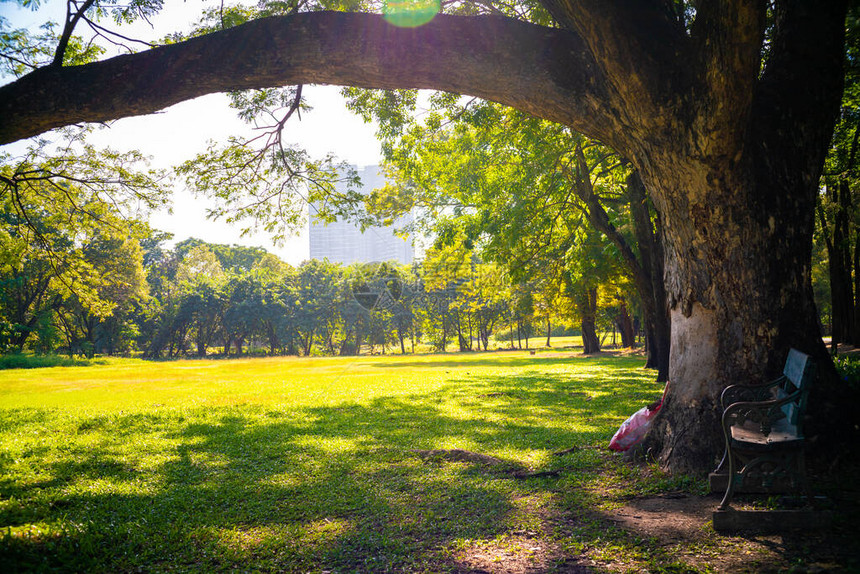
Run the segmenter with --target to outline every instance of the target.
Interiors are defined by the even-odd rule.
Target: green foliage
[[[839,355],[834,358],[834,364],[841,379],[856,391],[860,391],[860,357],[848,355]]]
[[[87,354],[99,348],[98,337],[122,333],[123,349],[132,350],[129,340],[136,332],[138,348],[149,356],[182,356],[195,341],[200,355],[221,341],[226,353],[267,340],[271,353],[300,349],[308,355],[322,348],[333,354],[351,338],[359,351],[362,340],[385,349],[396,331],[403,350],[405,336],[437,335],[437,347],[443,350],[454,332],[462,350],[473,348],[477,340],[487,349],[489,335],[501,321],[517,321],[526,332],[536,320],[552,321],[559,304],[559,268],[538,278],[530,276],[549,267],[566,249],[546,255],[546,245],[559,242],[579,221],[569,216],[562,177],[545,175],[569,160],[571,138],[566,129],[486,103],[441,93],[430,95],[432,110],[417,123],[418,91],[347,91],[353,110],[378,120],[388,156],[403,158],[395,185],[367,199],[357,193],[357,175],[330,156],[315,160],[299,147],[285,145],[280,134],[290,117],[310,110],[299,86],[232,93],[231,100],[240,117],[262,133],[252,142],[234,138],[223,145],[211,144],[208,150],[175,170],[191,188],[216,200],[211,216],[245,224],[245,232],[263,230],[279,241],[304,224],[304,209],[309,201],[319,208],[317,219],[348,218],[366,225],[421,204],[438,225],[440,251],[459,243],[444,259],[460,278],[442,281],[440,269],[423,268],[421,285],[404,312],[363,315],[342,292],[326,297],[333,310],[325,318],[307,292],[305,270],[292,274],[270,260],[267,269],[279,279],[248,276],[264,256],[260,250],[210,245],[208,259],[187,240],[171,254],[156,245],[144,246],[143,261],[153,297],[121,297],[123,306],[101,295],[106,289],[78,280],[75,293],[63,294],[64,310],[36,317],[28,329],[30,345],[51,348],[60,322],[70,351],[81,346]],[[43,142],[13,169],[12,186],[19,190],[30,180],[81,180],[94,205],[114,204],[127,216],[137,200],[155,208],[166,196],[164,174],[144,170],[140,155],[93,149],[80,133],[63,149],[49,151]],[[381,2],[261,2],[254,6],[217,6],[206,9],[190,36],[205,34],[257,18],[321,9],[382,10]],[[163,8],[160,0],[141,0],[122,5],[84,4],[79,28],[109,18],[119,23],[148,18]],[[501,14],[546,24],[548,17],[535,2],[512,5],[444,5],[445,12],[463,14]],[[81,63],[99,56],[83,53],[79,37],[64,28],[59,39],[66,63]],[[42,56],[50,59],[58,40],[55,35],[41,39]],[[88,206],[84,214],[104,222],[117,215]],[[325,293],[343,290],[344,278],[334,278],[339,288],[331,288],[324,273]],[[16,322],[0,316],[7,341]],[[63,190],[60,184],[41,194],[46,201]],[[34,38],[9,36],[8,45],[31,42]],[[509,291],[510,276],[524,286],[515,294]],[[130,285],[140,273],[126,267]],[[552,198],[550,211],[537,197]],[[112,239],[102,241],[103,255]],[[221,269],[211,265],[213,253]]]
[[[42,24],[41,33],[35,34],[25,29],[11,29],[8,20],[0,15],[0,76],[9,75],[15,77],[20,77],[36,68],[48,64],[53,56],[56,42],[56,36],[53,23]]]
[[[85,140],[94,127],[80,129],[72,128],[58,131],[57,144],[45,139],[36,140],[19,158],[0,154],[0,189],[4,194],[32,198],[55,205],[54,209],[80,218],[80,222],[90,221],[89,227],[96,225],[115,225],[111,218],[131,218],[165,206],[169,203],[168,180],[165,171],[148,168],[148,158],[137,151],[121,152],[108,148],[98,149]]]
[[[4,326],[0,335],[0,351],[21,350],[26,346],[40,352],[56,351],[60,336],[68,353],[92,353],[101,337],[103,347],[128,349],[127,341],[119,341],[135,330],[131,324],[130,309],[148,296],[138,241],[146,227],[135,219],[147,207],[153,208],[163,203],[162,173],[137,169],[143,158],[135,152],[124,154],[106,150],[97,150],[82,141],[83,133],[69,132],[64,152],[54,156],[48,142],[36,142],[20,159],[4,158],[6,164],[0,166],[0,287],[0,321]],[[75,158],[68,158],[73,149]]]
[[[0,355],[0,370],[11,369],[32,369],[58,367],[66,367],[89,366],[97,364],[103,361],[95,361],[87,359],[64,357],[56,355],[37,355],[26,353],[9,353],[11,354]]]
[[[164,4],[163,0],[130,0],[120,4],[112,2],[95,2],[93,11],[98,15],[109,15],[117,24],[130,23],[140,19],[147,21],[162,10]]]
[[[431,110],[417,119],[411,116],[415,101],[398,101],[396,93],[353,91],[353,107],[380,121],[387,161],[386,168],[392,183],[374,192],[367,202],[368,211],[386,224],[407,211],[416,210],[421,215],[416,226],[436,236],[435,248],[461,243],[481,258],[504,266],[514,284],[529,284],[515,302],[528,303],[529,313],[517,312],[518,332],[531,332],[535,321],[550,323],[558,316],[602,322],[609,330],[623,299],[635,302],[638,297],[629,278],[636,271],[621,255],[623,247],[636,257],[631,212],[626,198],[629,169],[607,148],[571,132],[566,128],[491,103],[440,94],[430,98]],[[594,219],[603,220],[605,229],[596,232]],[[563,277],[570,287],[562,291]]]

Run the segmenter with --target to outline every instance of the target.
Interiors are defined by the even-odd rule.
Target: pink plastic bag
[[[644,437],[650,427],[652,418],[659,412],[662,405],[662,400],[657,403],[644,407],[637,411],[624,422],[613,436],[609,445],[610,449],[616,451],[625,451],[641,441]]]

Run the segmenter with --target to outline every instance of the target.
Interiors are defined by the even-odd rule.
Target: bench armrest
[[[759,423],[761,427],[761,431],[764,436],[769,436],[773,422],[785,417],[785,413],[780,409],[783,405],[793,402],[799,401],[804,391],[797,390],[780,398],[762,401],[754,401],[736,402],[726,407],[722,417],[722,426],[727,439],[731,436],[730,427],[734,425],[743,425],[747,420]]]
[[[720,401],[721,405],[724,410],[731,404],[739,402],[758,402],[765,401],[773,397],[773,393],[771,389],[785,381],[786,377],[784,375],[767,383],[760,385],[749,385],[737,384],[726,387],[721,394]]]

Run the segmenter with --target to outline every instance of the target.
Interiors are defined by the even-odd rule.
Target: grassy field
[[[106,572],[211,572],[215,571],[372,572],[584,571],[575,568],[668,572],[715,571],[706,558],[727,544],[710,531],[693,561],[680,556],[678,548],[615,526],[604,514],[636,497],[670,491],[697,492],[702,483],[662,476],[654,467],[628,465],[604,449],[611,435],[625,417],[659,395],[661,389],[638,357],[581,357],[559,352],[500,352],[483,354],[304,359],[288,358],[161,362],[114,360],[99,366],[0,371],[0,572],[35,571]],[[498,458],[502,463],[490,465],[426,451],[457,448]],[[541,477],[519,478],[526,471],[554,471]]]

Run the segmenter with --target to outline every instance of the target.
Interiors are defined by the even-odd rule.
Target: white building
[[[314,218],[315,207],[311,204],[309,220],[309,255],[311,259],[325,259],[343,264],[394,261],[403,264],[411,264],[414,256],[413,239],[411,235],[405,239],[394,234],[394,229],[402,227],[412,222],[412,214],[407,214],[398,219],[392,227],[371,227],[362,232],[359,227],[349,222],[339,220],[328,224],[318,221]],[[374,189],[384,186],[385,180],[377,165],[356,169],[363,185],[362,193],[368,194]],[[346,183],[338,183],[337,191],[346,192]]]

